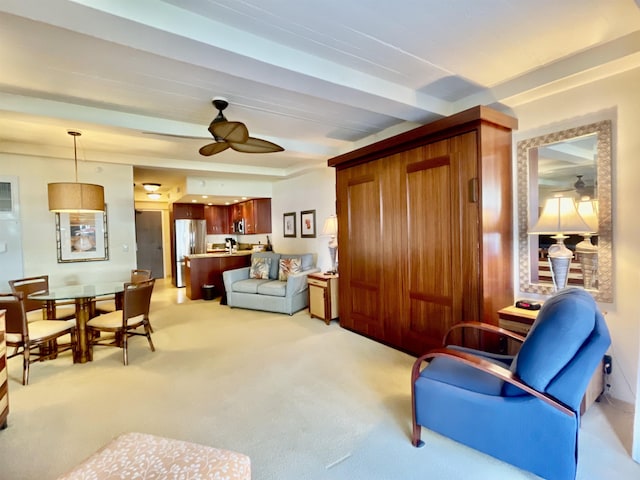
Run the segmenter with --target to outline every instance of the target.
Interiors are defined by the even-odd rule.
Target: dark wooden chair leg
[[[425,445],[423,441],[421,439],[421,426],[417,425],[414,418],[413,424],[413,428],[412,443],[414,447],[420,448],[424,446]]]

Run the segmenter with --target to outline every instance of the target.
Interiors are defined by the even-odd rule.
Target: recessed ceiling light
[[[208,196],[206,195],[202,195],[203,200],[204,199],[208,198]]]
[[[193,198],[192,203],[196,203],[198,201],[194,199]]]
[[[143,183],[142,185],[145,190],[149,192],[154,192],[158,190],[160,188],[161,184],[155,183]]]

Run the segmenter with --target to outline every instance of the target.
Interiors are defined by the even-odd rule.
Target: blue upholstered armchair
[[[448,347],[430,351],[416,360],[412,371],[413,443],[417,447],[423,444],[420,438],[422,426],[549,480],[569,480],[575,478],[577,461],[580,403],[594,372],[610,344],[610,336],[603,317],[591,296],[583,289],[571,288],[559,292],[545,302],[535,322],[515,358],[487,354],[469,349]]]

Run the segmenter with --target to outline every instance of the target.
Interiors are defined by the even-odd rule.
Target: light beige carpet
[[[93,363],[72,365],[70,356],[32,365],[30,386],[20,386],[20,359],[9,360],[10,400],[9,429],[0,432],[0,479],[49,479],[57,477],[122,432],[139,431],[241,452],[250,456],[254,480],[321,479],[530,479],[536,477],[424,430],[425,448],[415,450],[410,443],[410,370],[414,358],[341,328],[335,322],[327,326],[304,311],[292,316],[228,308],[215,301],[175,302],[184,292],[160,286],[154,293],[152,319],[156,352],[152,354],[144,338],[131,339],[128,368],[122,365],[120,349],[96,348]],[[640,466],[630,460],[616,430],[609,425],[604,403],[591,409],[585,417],[581,437],[580,479],[610,478],[612,467],[618,478],[640,478]]]

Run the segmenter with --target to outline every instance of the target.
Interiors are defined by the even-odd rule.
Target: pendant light
[[[64,182],[48,184],[48,198],[49,210],[53,212],[97,212],[104,211],[104,190],[103,186],[78,182],[77,152],[76,141],[76,137],[82,134],[76,131],[68,131],[67,133],[73,137],[74,143],[75,177],[75,183],[70,183]]]

